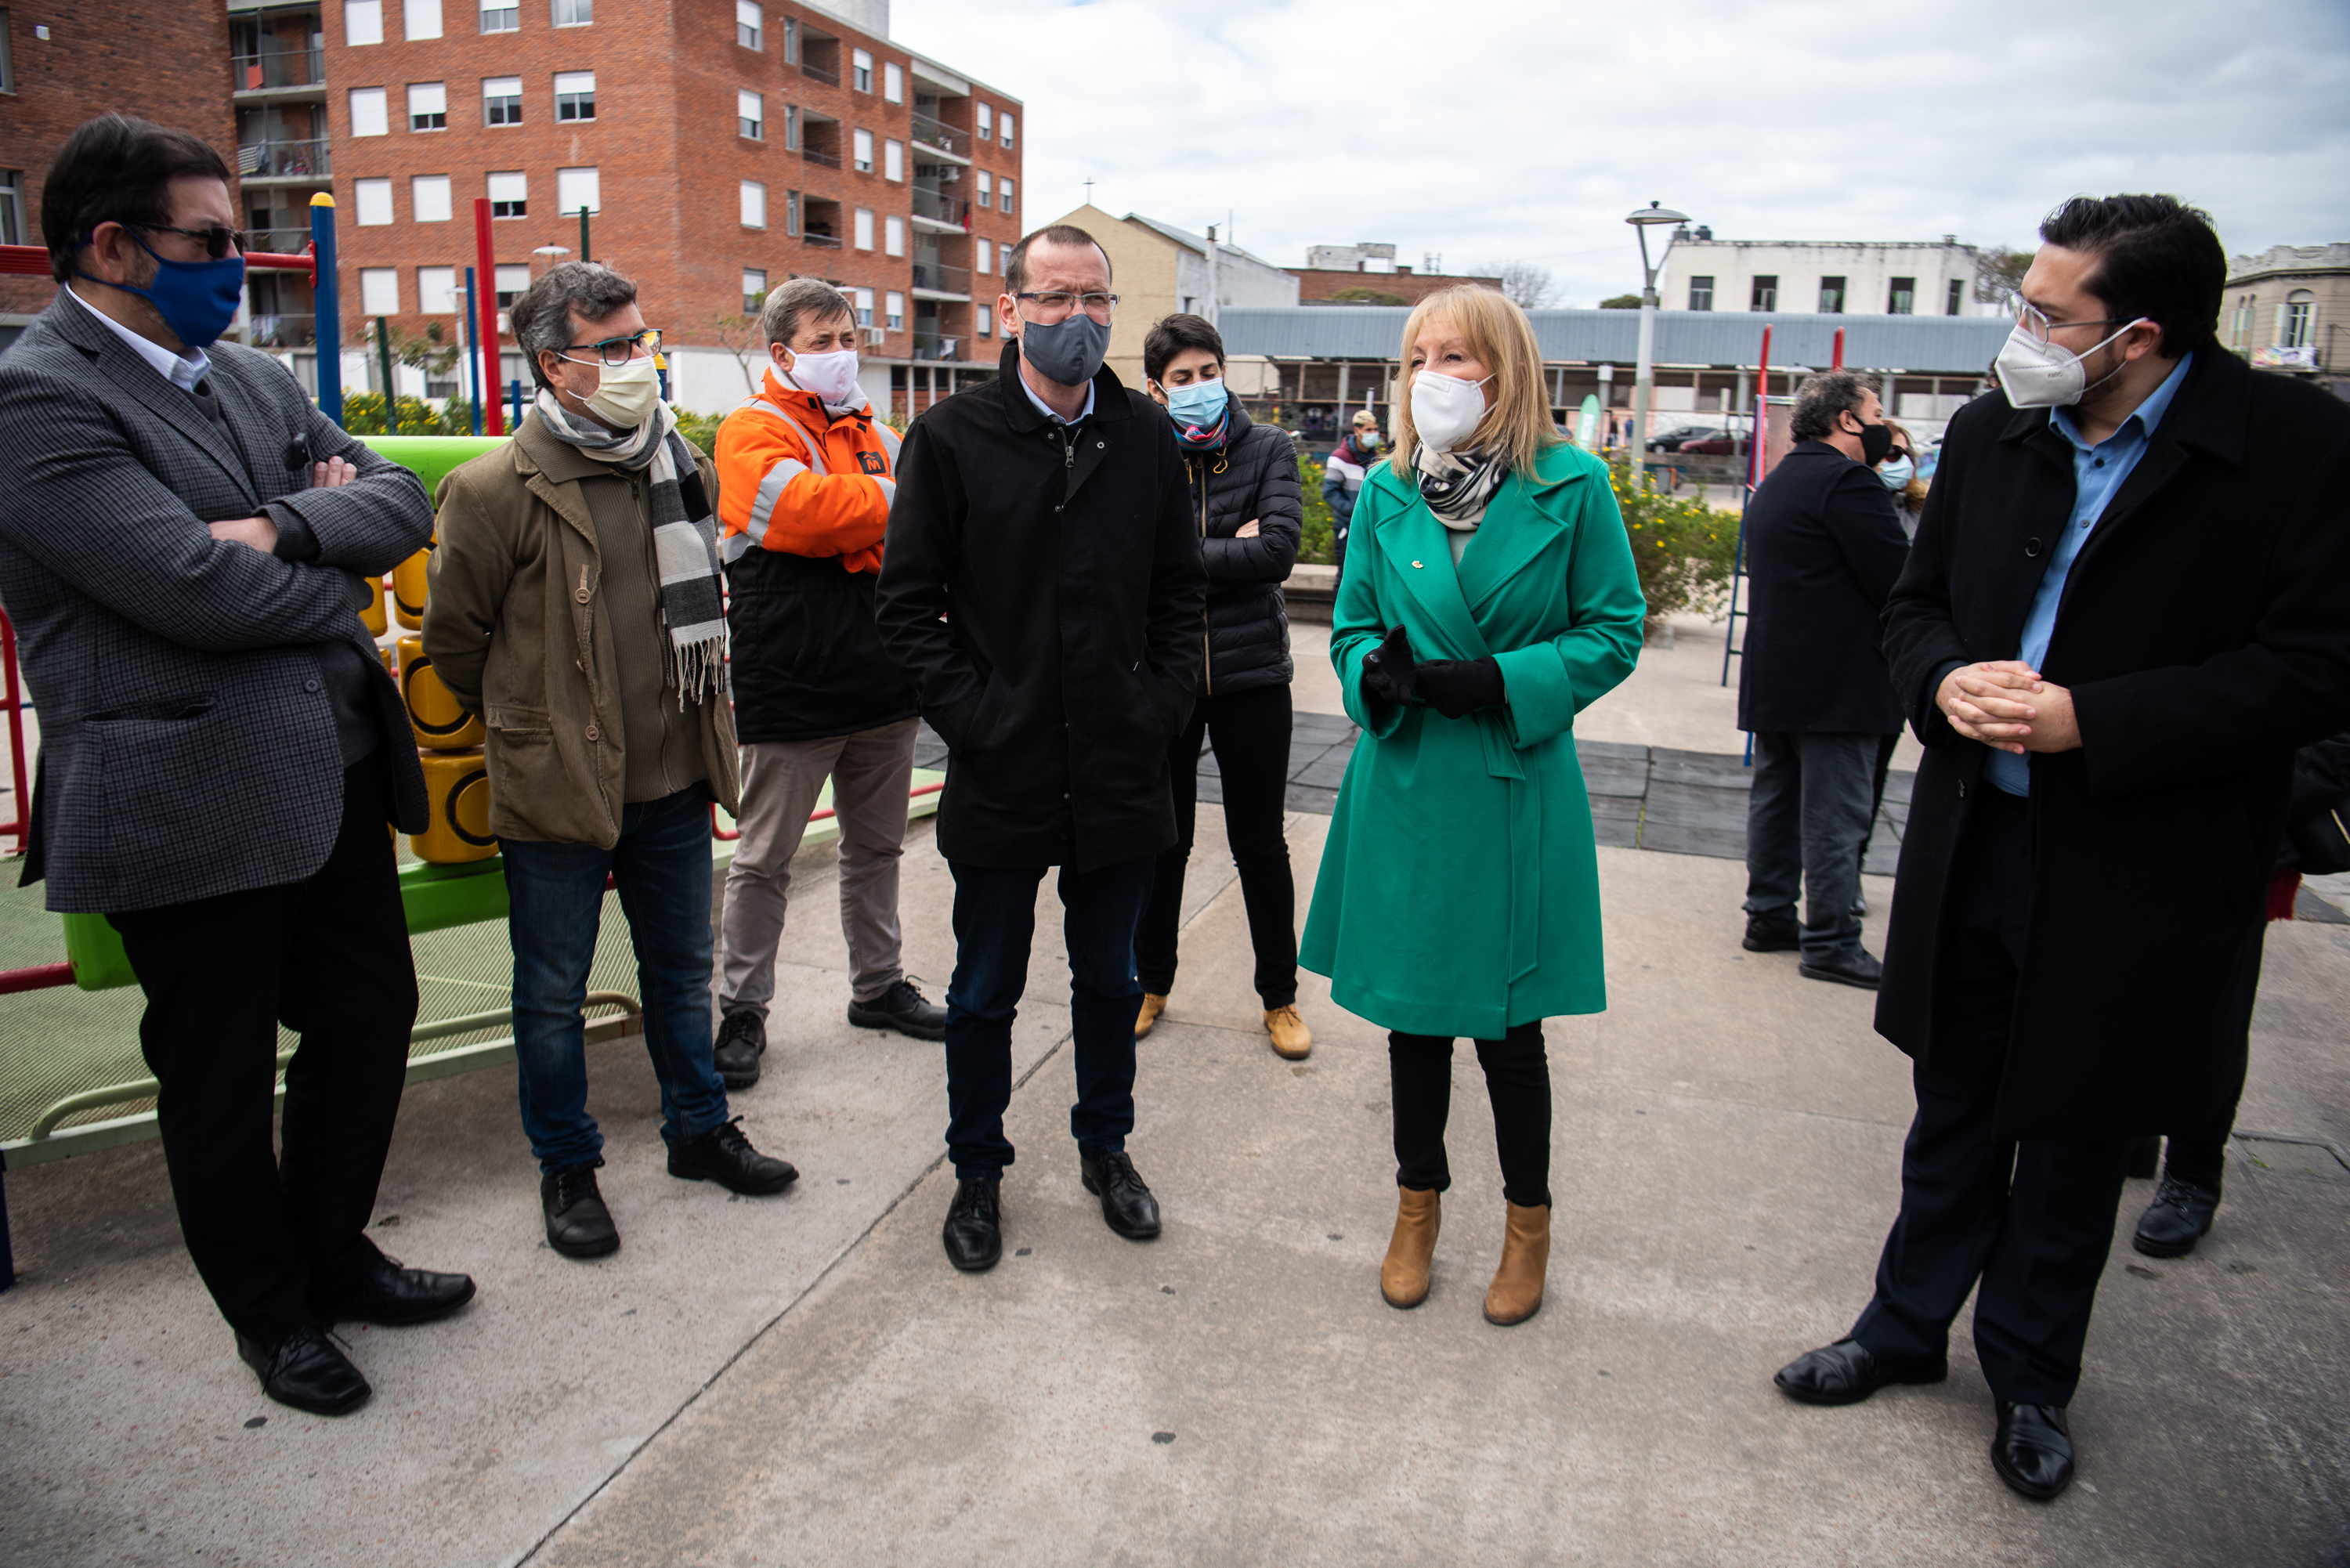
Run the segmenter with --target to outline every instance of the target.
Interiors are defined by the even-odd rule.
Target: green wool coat
[[[1329,977],[1339,1005],[1388,1029],[1440,1036],[1498,1039],[1508,1027],[1553,1016],[1603,1011],[1606,1004],[1596,855],[1588,801],[1571,733],[1576,713],[1629,675],[1641,645],[1646,606],[1606,465],[1580,449],[1560,444],[1544,452],[1531,476],[1513,472],[1497,493],[1456,572],[1444,530],[1410,483],[1382,462],[1360,492],[1330,648],[1348,713],[1362,729],[1334,815],[1300,950],[1304,967]],[[1407,629],[1416,660],[1494,657],[1505,680],[1506,707],[1451,720],[1428,706],[1372,702],[1359,690],[1364,659],[1396,625]]]

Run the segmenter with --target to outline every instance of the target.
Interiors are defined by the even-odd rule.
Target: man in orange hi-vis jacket
[[[914,690],[882,649],[874,623],[874,590],[894,488],[899,436],[874,415],[858,383],[857,318],[846,296],[819,280],[800,277],[769,293],[761,316],[772,361],[761,391],[724,420],[716,441],[737,732],[743,751],[741,838],[727,878],[717,1068],[730,1089],[758,1081],[794,857],[827,777],[840,836],[839,905],[853,970],[847,1021],[931,1040],[942,1039],[946,1014],[903,975],[898,899],[919,709]]]

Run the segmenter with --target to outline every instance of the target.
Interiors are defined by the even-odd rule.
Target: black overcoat
[[[997,379],[939,402],[915,421],[902,450],[875,610],[884,649],[914,683],[924,715],[951,748],[951,763],[939,815],[939,847],[950,859],[996,867],[1065,865],[1082,871],[1161,852],[1177,838],[1166,752],[1190,714],[1201,669],[1207,583],[1177,441],[1164,411],[1104,368],[1095,378],[1095,412],[1072,430],[1047,420],[1019,385],[1016,344],[1006,344]]]
[[[2083,742],[2076,751],[2032,755],[2033,902],[1997,1114],[2002,1136],[2055,1137],[2162,1133],[2198,1125],[2232,1097],[2244,1067],[2241,1003],[2259,960],[2266,886],[2284,826],[2295,749],[2350,727],[2350,408],[2317,390],[2210,348],[2198,354],[2147,451],[2106,510],[2072,568],[2042,674],[2071,691]],[[1952,422],[1912,554],[1884,615],[1892,678],[1925,749],[1905,834],[1876,1018],[1877,1030],[1920,1063],[1931,1063],[1934,989],[1972,982],[1936,963],[1946,888],[1990,750],[1953,732],[1933,701],[1949,664],[2015,657],[2027,611],[2074,499],[2072,451],[2043,410],[2017,410],[1994,392],[1970,403]]]
[[[1207,612],[1209,644],[1203,690],[1208,695],[1231,694],[1259,687],[1288,684],[1294,677],[1284,597],[1280,587],[1295,567],[1302,530],[1303,504],[1295,443],[1279,427],[1253,424],[1235,400],[1230,406],[1228,441],[1211,452],[1184,453],[1191,493],[1188,504],[1201,530],[1203,559],[1210,581]],[[1258,535],[1239,539],[1236,530],[1253,519],[1261,524]]]
[[[1908,556],[1908,545],[1889,494],[1875,472],[1822,441],[1799,441],[1754,492],[1744,513],[1748,618],[1741,659],[1738,725],[1742,731],[1890,734],[1900,729],[1903,716],[1881,650],[1881,612]]]

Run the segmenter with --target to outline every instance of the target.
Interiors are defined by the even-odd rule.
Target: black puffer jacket
[[[1201,693],[1209,696],[1290,682],[1293,677],[1284,601],[1280,587],[1295,565],[1302,530],[1303,504],[1295,448],[1287,433],[1275,427],[1253,425],[1236,400],[1229,405],[1232,426],[1225,446],[1202,452],[1182,447],[1191,493],[1188,506],[1200,533],[1210,586],[1206,633],[1208,661]],[[1261,525],[1257,537],[1236,538],[1236,530],[1253,518]]]

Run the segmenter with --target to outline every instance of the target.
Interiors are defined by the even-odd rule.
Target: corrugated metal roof
[[[1929,375],[1981,375],[2008,336],[2013,324],[2002,317],[1786,315],[1741,312],[1658,312],[1654,359],[1659,366],[1752,366],[1758,360],[1762,325],[1773,326],[1773,366],[1825,368],[1832,358],[1834,332],[1840,327],[1846,332],[1846,364],[1851,368]],[[1231,354],[1326,359],[1390,359],[1397,352],[1408,308],[1393,306],[1305,306],[1223,308],[1217,322]],[[1638,311],[1627,309],[1537,309],[1530,313],[1545,360],[1632,365],[1638,353]]]

